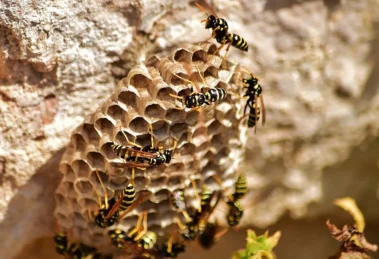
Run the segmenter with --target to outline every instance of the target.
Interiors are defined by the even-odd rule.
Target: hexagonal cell
[[[162,119],[165,117],[166,113],[166,112],[160,105],[156,103],[152,103],[147,106],[145,110],[145,116],[147,116],[151,119]]]
[[[179,62],[190,63],[191,61],[191,59],[192,53],[185,49],[180,49],[178,50],[173,52],[173,60]]]
[[[148,178],[144,177],[140,177],[136,176],[135,178],[135,182],[136,190],[139,190],[146,189],[146,187],[149,183],[150,182]]]
[[[105,193],[104,192],[106,191],[109,197],[110,195],[110,197],[114,194],[109,194],[108,186],[109,184],[109,180],[110,176],[105,172],[99,170],[97,171],[93,171],[90,176],[89,179],[97,195],[99,195],[102,197],[104,197]],[[105,190],[104,190],[99,181],[98,176],[99,176],[105,188]]]
[[[60,172],[64,175],[66,181],[70,181],[72,182],[74,181],[76,177],[74,172],[70,164],[66,163],[61,163],[59,167]]]
[[[183,145],[179,148],[178,153],[180,153],[181,156],[193,154],[195,152],[196,148],[197,147],[193,144],[191,143],[187,143]]]
[[[100,118],[96,120],[95,125],[95,127],[99,130],[104,134],[104,133],[109,135],[112,136],[115,125],[113,125],[113,124],[109,119],[104,117],[105,118]]]
[[[235,111],[232,109],[231,109],[227,111],[225,115],[225,113],[218,110],[216,110],[216,112],[215,116],[219,122],[220,121],[225,127],[230,127],[232,126],[234,121],[235,121]],[[237,122],[238,124],[238,121]]]
[[[86,142],[92,145],[98,145],[100,139],[100,135],[99,134],[94,127],[94,125],[92,124],[85,123],[83,126],[82,135]]]
[[[87,153],[87,161],[90,167],[93,168],[100,168],[104,169],[105,165],[105,163],[104,158],[101,153],[97,152],[91,152]]]
[[[202,158],[207,152],[211,144],[210,143],[208,140],[204,140],[206,141],[200,144],[202,145],[198,144],[194,144],[196,145],[196,154],[197,152],[196,157],[198,158]]]
[[[76,133],[71,136],[71,140],[75,147],[77,151],[82,152],[86,149],[87,145],[86,141],[84,140],[83,136],[78,133]]]
[[[185,179],[185,176],[182,174],[178,174],[174,175],[170,175],[168,182],[168,185],[171,186],[179,186],[183,184]]]
[[[185,121],[188,125],[192,125],[191,126],[196,124],[198,120],[199,115],[199,111],[195,110],[192,110],[188,112],[186,117]]]
[[[217,46],[213,44],[212,45],[211,44],[207,50],[207,54],[209,55],[213,55],[217,50]]]
[[[91,194],[93,191],[93,187],[90,181],[86,179],[82,179],[78,178],[74,183],[74,188],[76,192],[80,195]]]
[[[221,123],[219,121],[215,120],[213,120],[209,125],[208,129],[208,133],[211,135],[215,135],[220,133],[220,131],[223,127]]]
[[[154,130],[153,133],[154,137],[156,140],[156,142],[161,142],[170,137],[169,133],[171,126],[167,123],[164,121],[159,121],[158,123],[154,123],[153,126]],[[154,145],[157,146],[157,144]]]
[[[168,177],[164,175],[163,176],[159,176],[155,178],[151,178],[150,185],[152,188],[156,188],[160,187],[165,186],[167,185]]]
[[[165,200],[169,199],[170,195],[171,194],[169,190],[165,189],[162,189],[160,190],[154,194],[152,198],[151,199],[153,202],[158,203],[164,200]]]
[[[125,115],[126,111],[119,106],[120,105],[114,104],[110,106],[109,106],[107,110],[107,114],[115,120],[121,120]]]
[[[118,101],[137,110],[137,99],[139,99],[139,96],[135,93],[132,91],[127,90],[120,92],[118,97]]]
[[[140,133],[144,133],[148,131],[149,129],[149,123],[142,117],[136,117],[130,121],[128,126],[132,131]]]
[[[142,74],[134,74],[130,79],[130,84],[134,86],[135,88],[140,89],[145,89],[143,90],[150,88],[152,85],[152,80],[144,75]]]
[[[77,177],[81,177],[88,178],[90,174],[91,169],[90,168],[86,161],[82,160],[76,160],[72,163],[72,167]]]
[[[203,61],[205,64],[207,61],[207,52],[203,50],[198,50],[194,52],[192,56],[192,61],[194,62]]]
[[[177,139],[180,139],[182,135],[183,134],[187,132],[187,124],[183,123],[177,123],[171,126],[171,135]]]
[[[165,119],[171,123],[172,124],[176,123],[180,123],[184,122],[184,121],[186,117],[186,112],[184,110],[172,109],[168,109]]]
[[[168,175],[170,175],[174,173],[183,172],[184,166],[184,164],[183,163],[179,161],[175,161],[175,152],[172,160],[169,166],[165,171]]]
[[[174,98],[169,95],[171,94],[176,95],[176,92],[170,87],[163,87],[158,91],[157,95],[157,99],[162,100],[160,101],[172,103],[174,99]]]
[[[197,146],[197,145],[201,145],[204,142],[209,140],[208,129],[206,127],[202,126],[202,127],[197,128],[193,134],[192,138],[192,142]]]
[[[74,212],[73,217],[73,219],[74,225],[79,226],[81,226],[86,225],[87,221],[87,220],[83,218],[83,217],[80,213],[76,212]]]
[[[210,77],[218,78],[216,77],[218,77],[218,73],[219,69],[214,66],[209,66],[204,72],[204,76],[205,78]]]
[[[105,143],[105,144],[101,146],[100,150],[103,155],[104,155],[106,160],[112,160],[118,158],[118,157],[113,150],[111,146],[113,144],[111,143]]]
[[[223,134],[219,134],[214,136],[213,135],[211,142],[212,149],[211,147],[211,149],[214,154],[217,154],[221,148],[224,148],[222,147],[226,144],[223,141],[224,137]]]

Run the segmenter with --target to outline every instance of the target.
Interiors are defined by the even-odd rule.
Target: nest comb
[[[167,57],[161,58],[154,56],[144,65],[134,67],[124,79],[120,81],[114,93],[92,114],[86,117],[82,125],[75,129],[60,163],[60,171],[63,177],[55,195],[56,201],[55,217],[61,229],[71,232],[70,239],[96,248],[103,253],[121,253],[111,244],[107,233],[109,229],[100,228],[89,218],[88,211],[96,211],[99,207],[98,196],[104,197],[104,193],[96,175],[97,169],[105,186],[109,198],[119,193],[131,179],[131,168],[115,168],[110,163],[118,159],[111,147],[112,142],[119,144],[126,145],[125,135],[130,140],[142,146],[150,144],[149,124],[153,126],[154,141],[168,150],[177,142],[170,164],[149,167],[145,170],[135,169],[135,185],[137,192],[150,192],[149,198],[112,227],[117,227],[126,231],[135,226],[140,211],[148,211],[148,229],[158,234],[158,244],[167,241],[170,230],[179,229],[173,218],[183,216],[170,205],[170,196],[174,191],[181,189],[185,192],[187,208],[199,206],[190,179],[195,181],[199,193],[204,184],[212,190],[230,191],[236,179],[235,171],[242,158],[246,136],[246,126],[239,121],[243,114],[244,100],[238,96],[241,92],[239,66],[229,63],[227,68],[219,56],[210,57],[215,51],[217,46],[208,42],[176,49]],[[214,87],[224,88],[228,93],[227,97],[218,103],[195,110],[179,110],[174,108],[182,107],[182,103],[169,94],[180,95],[190,93],[190,85],[175,75],[194,81],[197,88],[206,91]],[[218,176],[223,182],[222,186],[215,180],[214,175]],[[199,72],[204,76],[207,85],[203,85]]]

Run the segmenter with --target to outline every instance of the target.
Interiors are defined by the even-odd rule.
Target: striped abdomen
[[[113,150],[117,156],[123,159],[126,159],[131,156],[136,156],[139,154],[135,152],[134,153],[133,149],[137,151],[138,149],[134,148],[136,147],[131,148],[126,146],[115,144],[113,143],[111,146]]]
[[[135,187],[130,183],[124,188],[123,193],[122,201],[119,208],[120,211],[124,211],[128,209],[133,203],[135,199],[136,193]]]
[[[243,51],[248,51],[248,45],[246,41],[243,38],[236,34],[228,34],[227,37],[227,41],[233,46]]]
[[[206,93],[205,94],[205,103],[208,105],[214,102],[220,101],[224,99],[225,98],[227,93],[226,92],[223,88],[212,88]]]
[[[113,225],[117,220],[119,216],[119,212],[117,209],[107,220],[106,218],[112,209],[116,202],[115,198],[110,198],[112,199],[108,200],[108,208],[105,208],[105,207],[104,203],[98,212],[98,213],[95,217],[95,221],[96,225],[102,228],[105,228]]]
[[[143,248],[148,250],[153,248],[157,240],[157,236],[154,232],[150,231],[147,231],[142,237],[139,241],[139,243]]]
[[[64,232],[59,232],[54,236],[54,240],[56,248],[57,253],[60,254],[65,254],[69,252],[70,250],[70,245],[69,245],[67,237]]]
[[[202,106],[205,102],[205,95],[201,93],[196,93],[185,97],[184,101],[184,105],[188,108],[193,108]]]
[[[243,208],[239,201],[234,201],[236,202],[228,202],[228,204],[230,207],[229,214],[228,212],[227,219],[228,225],[232,227],[238,225],[243,215]]]
[[[249,116],[248,121],[248,127],[251,128],[249,127],[253,127],[255,126],[257,121],[259,120],[260,116],[260,110],[259,106],[254,103],[253,106],[255,108],[252,108],[251,107]],[[257,109],[257,116],[255,116],[255,109]]]
[[[201,194],[201,206],[202,210],[203,210],[210,205],[211,204],[209,204],[213,193],[212,193],[208,187],[204,186],[203,187]]]
[[[244,174],[240,174],[235,184],[235,191],[232,196],[233,196],[234,201],[236,201],[242,198],[243,198],[247,191],[247,182],[246,177]]]

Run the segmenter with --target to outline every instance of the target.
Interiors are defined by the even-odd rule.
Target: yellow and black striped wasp
[[[65,258],[80,259],[96,259],[107,258],[109,259],[109,257],[105,257],[97,253],[96,254],[96,249],[88,246],[81,243],[72,243],[68,241],[68,237],[65,233],[61,231],[56,234],[55,234],[53,238],[55,243],[57,253],[64,256]]]
[[[129,141],[127,137],[123,131],[121,131],[124,135],[127,141],[129,146],[120,145],[113,143],[111,146],[113,150],[117,156],[124,160],[122,163],[111,162],[112,166],[119,167],[139,168],[141,169],[152,166],[161,165],[165,163],[170,163],[173,155],[173,152],[176,147],[176,140],[173,149],[169,150],[166,150],[161,147],[154,147],[154,137],[153,132],[152,125],[149,125],[149,130],[151,137],[151,145],[143,147],[140,146],[135,143]]]
[[[209,16],[207,12],[200,4],[196,3],[197,7],[203,12],[207,15],[207,19],[200,21],[205,23],[205,29],[212,28],[212,34],[210,38],[205,41],[215,38],[217,42],[221,44],[221,45],[216,51],[213,56],[219,51],[227,44],[227,48],[225,53],[223,57],[223,61],[225,59],[231,45],[242,51],[248,51],[248,45],[246,41],[240,36],[232,33],[228,33],[229,28],[226,20],[222,18],[219,18],[211,6],[208,5],[207,8],[213,13]]]
[[[226,204],[228,205],[229,209],[227,216],[227,221],[229,226],[233,227],[239,224],[240,221],[243,215],[244,209],[242,205],[240,204],[239,200],[243,198],[245,195],[247,191],[247,182],[245,174],[241,173],[239,175],[235,184],[235,188],[234,192],[230,195],[228,196]]]
[[[180,100],[185,108],[175,108],[181,110],[186,108],[193,109],[198,109],[206,105],[210,105],[216,102],[223,100],[227,95],[226,89],[220,88],[212,88],[205,93],[201,92],[194,92],[194,87],[198,89],[194,83],[190,80],[186,79],[175,74],[175,76],[192,85],[190,88],[191,92],[190,95],[184,96],[184,97],[171,94],[169,95]],[[200,71],[196,65],[196,68],[204,86],[207,86],[205,80]],[[191,71],[188,68],[187,66],[187,71]]]
[[[121,249],[125,249],[128,244],[136,244],[140,248],[147,250],[153,249],[157,240],[157,235],[153,232],[147,230],[147,211],[140,213],[135,229],[134,227],[131,231],[126,232],[120,229],[114,229],[109,231],[108,234],[113,245]],[[143,225],[142,223],[143,220]]]
[[[96,175],[104,193],[104,204],[101,203],[101,197],[99,194],[100,204],[100,208],[96,214],[94,221],[99,227],[104,228],[114,225],[117,220],[123,218],[131,211],[145,201],[149,197],[150,193],[146,192],[140,192],[139,196],[136,199],[136,193],[134,181],[134,169],[133,167],[131,180],[123,190],[120,196],[116,201],[115,197],[109,199],[105,188],[103,183],[97,170],[96,171]],[[89,217],[92,218],[91,212],[89,212]]]
[[[211,191],[208,187],[204,185],[201,192],[201,198],[198,198],[200,207],[195,211],[194,215],[190,216],[191,220],[186,222],[186,224],[181,223],[177,217],[176,222],[183,231],[182,235],[185,240],[193,241],[195,238],[205,230],[207,224],[209,219],[221,198],[223,193],[220,191]],[[196,186],[195,182],[191,179],[193,187],[196,192]]]
[[[248,127],[255,127],[255,133],[256,131],[256,126],[261,114],[261,110],[262,108],[262,125],[264,125],[266,120],[266,116],[265,107],[263,99],[262,88],[259,82],[259,78],[254,76],[252,73],[245,68],[250,76],[249,78],[243,78],[242,81],[243,87],[246,91],[244,97],[248,97],[244,110],[244,114],[246,115],[247,107],[251,108],[248,116]],[[258,102],[258,98],[260,100],[261,108]],[[247,73],[245,72],[239,71],[242,73]]]

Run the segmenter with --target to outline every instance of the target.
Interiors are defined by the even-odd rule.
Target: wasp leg
[[[141,231],[140,232],[134,239],[134,241],[137,241],[143,237],[147,231],[147,211],[144,211],[143,214],[144,218],[143,223],[143,230]]]
[[[128,237],[132,237],[134,234],[140,230],[140,226],[143,218],[143,214],[144,213],[140,212],[139,217],[137,221],[136,226],[132,231],[128,232]]]
[[[126,140],[128,145],[133,146],[140,148],[141,148],[143,147],[139,145],[134,142],[130,141],[123,130],[122,129],[122,125],[120,125],[120,130],[124,136]]]
[[[176,217],[174,220],[178,225],[180,229],[184,230],[187,229],[187,226],[182,223],[179,218]]]

